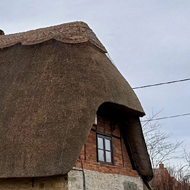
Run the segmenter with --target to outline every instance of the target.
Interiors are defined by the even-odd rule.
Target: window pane
[[[105,148],[106,150],[110,150],[111,152],[110,140],[106,139],[105,140]]]
[[[106,151],[106,162],[110,162],[111,164],[111,152]]]
[[[98,161],[104,161],[104,154],[103,150],[98,150]]]
[[[98,138],[98,148],[103,149],[103,139],[99,137]]]

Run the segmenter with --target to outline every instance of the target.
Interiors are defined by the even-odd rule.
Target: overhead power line
[[[175,115],[166,117],[154,118],[156,119],[152,118],[154,119],[143,120],[140,122],[146,122],[158,120],[169,119],[179,117],[186,116],[190,115],[190,113],[184,113],[186,114]]]
[[[190,78],[185,78],[187,79],[184,79],[172,81],[160,83],[147,85],[136,87],[132,88],[135,89],[146,88],[151,87],[163,85],[170,84],[174,83],[187,81],[190,80]]]

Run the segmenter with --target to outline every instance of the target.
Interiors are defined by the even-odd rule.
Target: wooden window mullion
[[[105,147],[105,138],[103,138],[103,145],[104,157],[104,162],[106,162],[106,158]]]

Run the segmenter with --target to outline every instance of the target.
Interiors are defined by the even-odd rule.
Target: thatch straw
[[[106,50],[88,27],[85,23],[75,23],[48,28],[0,37],[1,46],[0,55],[0,130],[1,137],[0,140],[0,178],[15,177],[26,177],[47,176],[64,174],[71,170],[87,138],[92,125],[94,121],[95,114],[102,103],[107,102],[111,102],[118,105],[118,110],[122,104],[122,112],[128,117],[133,116],[137,117],[145,115],[137,97],[129,85],[105,54]],[[142,174],[149,177],[151,169],[149,160],[142,133],[135,138],[142,138],[141,144],[136,143],[136,149],[143,154],[145,159],[140,163],[137,156],[133,158],[142,165],[146,163],[146,170]],[[77,36],[77,41],[72,41],[74,32],[87,35],[82,42]],[[82,25],[86,30],[91,32],[87,34],[78,27],[72,29],[71,25],[75,26]],[[63,36],[64,32],[59,31],[67,31],[67,44]],[[71,28],[68,32],[63,26]],[[138,170],[141,176],[142,171]]]
[[[2,48],[9,47],[18,43],[20,43],[23,45],[32,45],[40,43],[47,41],[51,39],[54,39],[61,42],[74,44],[77,43],[83,43],[89,41],[94,45],[96,46],[104,52],[107,52],[105,48],[101,43],[93,32],[88,26],[86,23],[82,22],[75,22],[71,23],[68,23],[55,26],[51,27],[44,28],[20,33],[1,36],[0,41],[0,48]]]

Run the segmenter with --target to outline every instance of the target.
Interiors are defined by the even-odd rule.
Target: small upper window
[[[111,137],[106,136],[97,134],[97,156],[98,162],[100,162],[108,164],[113,164],[113,157],[112,144]]]

